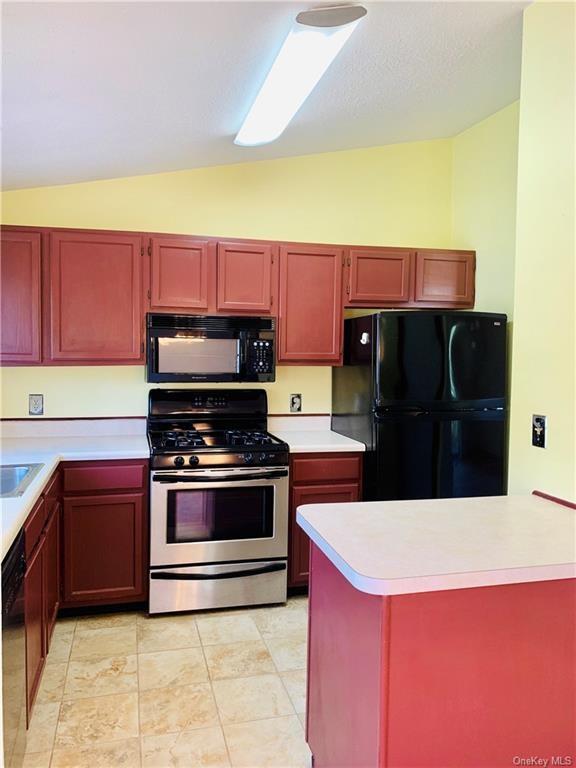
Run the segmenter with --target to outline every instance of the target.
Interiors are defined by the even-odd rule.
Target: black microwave
[[[177,315],[167,314],[147,314],[147,382],[270,382],[275,380],[275,318]]]

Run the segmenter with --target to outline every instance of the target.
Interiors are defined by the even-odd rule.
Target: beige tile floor
[[[303,730],[305,704],[307,599],[292,597],[286,606],[245,609],[148,618],[144,614],[128,613],[61,620],[57,623],[29,733],[25,768],[194,768],[198,766],[252,768],[307,768],[311,761]]]

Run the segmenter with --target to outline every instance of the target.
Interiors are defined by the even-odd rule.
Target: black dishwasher
[[[26,660],[24,614],[24,578],[26,563],[23,531],[16,539],[2,563],[2,686],[3,708],[3,751],[5,768],[20,768],[23,763],[26,740]]]

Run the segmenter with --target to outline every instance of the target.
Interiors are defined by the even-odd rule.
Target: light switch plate
[[[29,394],[29,415],[35,416],[44,415],[44,399],[43,394]]]
[[[290,394],[290,412],[294,413],[297,412],[301,412],[302,408],[302,397],[301,393]]]

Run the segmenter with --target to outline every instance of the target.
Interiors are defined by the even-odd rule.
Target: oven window
[[[158,373],[236,373],[238,369],[238,339],[212,339],[195,337],[179,338],[160,338],[158,340]]]
[[[226,488],[199,490],[168,491],[167,508],[167,543],[176,543],[271,538],[273,534],[274,490],[273,486],[261,486],[259,487]]]

